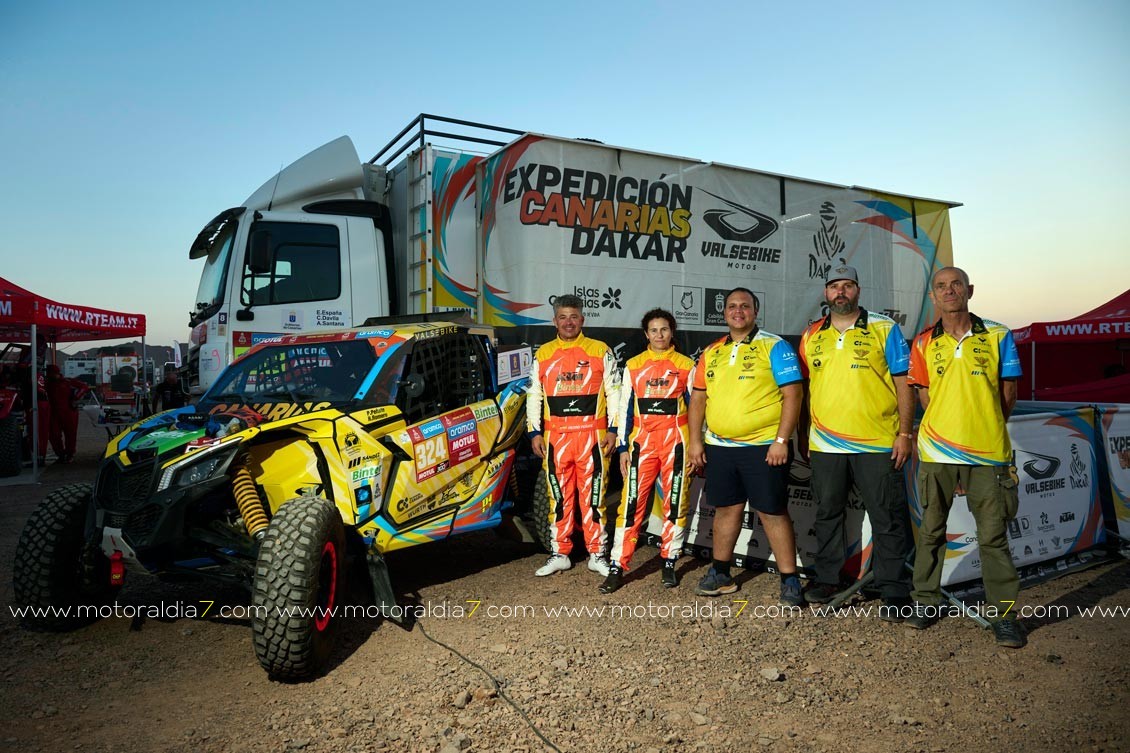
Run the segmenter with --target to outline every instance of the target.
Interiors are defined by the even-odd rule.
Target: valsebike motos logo
[[[555,226],[572,230],[571,254],[682,264],[691,228],[693,188],[666,181],[615,175],[568,167],[532,163],[515,168],[506,174],[502,195],[503,206],[518,201],[518,218],[523,225]]]
[[[779,223],[772,217],[707,191],[703,192],[723,203],[728,209],[711,209],[703,212],[703,220],[724,242],[702,241],[701,252],[704,257],[727,259],[727,269],[756,270],[758,263],[779,264],[782,249],[759,245],[779,230]]]
[[[1016,451],[1031,457],[1023,462],[1021,467],[1032,479],[1039,480],[1053,477],[1060,467],[1061,463],[1058,457],[1040,454],[1029,451]]]

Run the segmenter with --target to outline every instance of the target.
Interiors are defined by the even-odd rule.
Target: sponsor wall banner
[[[1087,408],[1012,417],[1008,424],[1017,470],[1019,502],[1018,516],[1007,527],[1014,562],[1020,568],[1066,557],[1094,547],[1106,539],[1098,485],[1106,479],[1096,479],[1095,410]],[[946,561],[941,585],[945,586],[981,579],[975,523],[964,495],[957,495],[948,518]],[[790,467],[789,508],[796,534],[799,566],[809,576],[816,547],[814,527],[815,507],[809,486],[811,470],[798,456]],[[872,531],[855,488],[848,500],[845,528],[846,576],[857,577],[869,567],[872,550]],[[1116,489],[1120,529],[1130,534],[1130,467],[1124,447],[1121,466],[1109,437],[1130,437],[1130,411],[1111,412],[1109,425],[1104,415],[1107,451],[1112,453],[1111,483]],[[708,558],[712,547],[713,508],[706,503],[703,479],[696,477],[691,484],[685,552]],[[735,549],[735,565],[757,569],[774,561],[761,524],[747,515]],[[917,459],[905,466],[911,522],[916,536],[921,514],[916,487]],[[648,525],[649,540],[657,540],[663,526],[657,498]]]
[[[1114,510],[1114,518],[1112,527],[1122,539],[1130,539],[1130,404],[1117,406],[1104,406],[1099,409],[1101,416],[1101,441],[1106,460]]]
[[[829,270],[842,262],[859,268],[870,309],[894,317],[909,338],[933,316],[924,288],[932,270],[952,260],[947,204],[886,195],[867,190],[797,180],[718,164],[558,139],[527,136],[487,158],[478,168],[480,252],[484,277],[482,316],[487,324],[516,326],[545,324],[552,319],[552,299],[567,292],[583,299],[588,327],[634,328],[641,312],[660,305],[674,312],[681,329],[690,332],[722,327],[718,296],[738,285],[759,291],[762,304],[759,319],[763,328],[781,335],[799,335],[806,325],[823,314],[823,287]]]
[[[1013,560],[1018,568],[1058,559],[1092,548],[1106,539],[1096,474],[1097,467],[1094,440],[1094,409],[1071,410],[1014,416],[1008,422],[1008,431],[1013,449],[1019,496],[1018,514],[1008,525],[1008,538]],[[956,495],[948,518],[947,539],[942,585],[947,586],[981,579],[981,568],[975,522],[964,495]],[[912,521],[916,535],[922,512],[915,485],[908,482]],[[916,478],[917,463],[908,472],[908,479]]]

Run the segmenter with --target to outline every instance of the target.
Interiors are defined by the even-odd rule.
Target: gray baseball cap
[[[826,284],[830,284],[837,281],[844,280],[850,280],[859,285],[858,271],[853,267],[846,265],[842,265],[830,270]]]

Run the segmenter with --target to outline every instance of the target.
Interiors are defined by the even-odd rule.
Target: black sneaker
[[[805,599],[802,595],[799,576],[795,575],[787,576],[781,583],[780,590],[780,603],[790,606],[800,607],[805,605]]]
[[[664,559],[661,571],[662,584],[666,588],[673,588],[677,587],[679,582],[677,573],[675,567],[676,563],[676,559]]]
[[[1027,640],[1023,626],[1017,620],[1011,619],[1002,619],[992,624],[992,629],[995,636],[997,645],[1010,648],[1022,648],[1027,644]]]
[[[599,587],[599,591],[603,594],[610,594],[618,590],[622,585],[622,581],[623,571],[621,567],[617,565],[613,565],[609,568],[609,572],[602,584]]]
[[[894,623],[903,623],[913,612],[913,605],[910,599],[906,597],[888,597],[883,599],[879,611],[879,618],[885,622]]]
[[[905,620],[906,624],[915,629],[922,630],[926,629],[935,623],[939,616],[939,608],[935,606],[914,602],[911,613]]]
[[[807,603],[814,604],[825,604],[831,602],[839,592],[839,586],[819,583],[815,583],[804,591],[804,598]]]
[[[702,596],[715,596],[734,593],[738,591],[738,586],[729,574],[718,573],[713,566],[701,580],[696,588],[695,593]]]

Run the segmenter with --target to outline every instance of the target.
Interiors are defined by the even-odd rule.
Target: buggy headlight
[[[157,491],[163,491],[171,486],[182,488],[200,483],[223,473],[227,469],[240,441],[219,444],[214,447],[192,453],[163,471]]]

